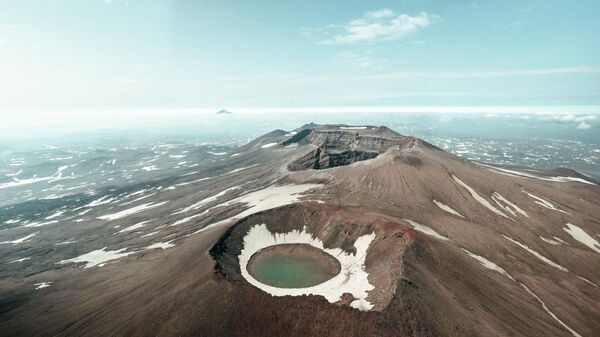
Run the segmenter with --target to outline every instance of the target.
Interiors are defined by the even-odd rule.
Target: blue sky
[[[430,1],[420,0],[374,1],[295,1],[109,0],[54,1],[2,0],[0,8],[0,112],[184,108],[215,108],[340,107],[441,106],[600,105],[600,1]]]

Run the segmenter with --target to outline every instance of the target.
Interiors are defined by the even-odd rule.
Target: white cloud
[[[578,129],[585,130],[590,129],[591,127],[591,125],[585,122],[582,122],[578,124],[576,128]]]
[[[393,40],[401,38],[413,33],[420,29],[428,26],[436,16],[423,12],[415,16],[411,16],[407,14],[397,14],[389,9],[382,9],[380,10],[367,12],[361,17],[342,25],[331,25],[329,32],[333,31],[334,36],[323,41],[320,43],[327,44],[353,44],[363,42],[389,40]]]
[[[596,120],[598,119],[597,116],[593,115],[589,115],[585,116],[579,116],[575,118],[575,121],[581,122],[588,121]]]
[[[599,118],[595,115],[585,115],[565,114],[556,114],[551,117],[551,119],[562,122],[578,122],[593,121],[598,119]],[[587,123],[582,123],[579,125],[583,124],[588,125]],[[586,128],[584,125],[582,128]]]
[[[392,10],[388,9],[380,9],[382,10],[370,11],[365,13],[365,17],[376,19],[386,18],[394,16],[395,14]]]

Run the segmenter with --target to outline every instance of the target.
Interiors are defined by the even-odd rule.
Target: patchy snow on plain
[[[372,309],[373,305],[367,300],[368,292],[375,288],[369,281],[365,265],[368,248],[375,237],[375,233],[364,235],[356,239],[354,245],[357,254],[348,253],[339,248],[328,249],[324,247],[323,242],[318,238],[307,232],[306,227],[302,231],[295,230],[285,233],[271,233],[264,223],[251,228],[244,238],[244,246],[239,256],[241,274],[250,284],[274,296],[289,296],[318,295],[322,296],[331,303],[339,302],[343,294],[350,293],[355,299],[350,303],[351,307],[364,311]],[[262,249],[279,244],[308,244],[327,253],[338,260],[341,266],[341,272],[332,278],[318,285],[302,288],[279,288],[265,284],[255,279],[247,270],[247,265],[252,255]]]
[[[135,203],[139,201],[150,197],[157,194],[159,192],[154,192],[149,194],[148,194],[126,202],[120,204],[119,206],[124,206]]]
[[[218,206],[226,206],[238,203],[243,203],[251,207],[235,216],[237,218],[242,218],[255,213],[274,208],[294,203],[301,201],[301,196],[300,194],[312,189],[322,186],[321,184],[298,184],[296,185],[292,185],[270,186],[264,189],[252,192],[229,201]]]
[[[144,227],[147,223],[151,221],[152,220],[147,220],[135,224],[125,228],[119,231],[118,233],[122,233],[131,231]]]
[[[53,282],[51,281],[47,281],[49,282],[44,282],[36,283],[34,284],[35,288],[35,290],[39,290],[45,288],[50,287],[50,286]]]
[[[416,230],[425,234],[436,238],[445,241],[449,241],[449,238],[446,237],[441,235],[432,229],[426,226],[420,224],[414,221],[407,219],[403,219],[406,221]]]
[[[434,199],[433,198],[433,203],[441,209],[449,213],[459,217],[463,218],[465,217],[449,206],[444,204],[441,202]]]
[[[175,244],[172,244],[171,241],[166,241],[168,242],[162,242],[154,243],[144,248],[144,249],[148,250],[149,249],[162,249],[164,250],[173,247],[175,247]]]
[[[4,183],[0,184],[0,189],[10,188],[20,186],[32,184],[45,181],[49,182],[49,183],[63,179],[62,176],[62,172],[69,166],[62,166],[57,169],[57,172],[50,176],[44,177],[39,177],[35,176],[31,178],[21,180],[14,176],[12,182]]]
[[[262,145],[261,148],[266,149],[266,148],[270,148],[278,144],[279,143],[274,142],[276,143],[270,143]]]
[[[164,200],[164,202],[154,203],[148,203],[139,205],[119,212],[98,217],[98,219],[105,220],[114,220],[126,217],[136,213],[161,206],[169,202]]]
[[[37,232],[36,232],[29,235],[10,241],[4,241],[0,242],[0,244],[17,244],[26,242],[31,238],[37,234]]]
[[[496,271],[514,281],[515,279],[502,268],[493,262],[481,256],[475,254],[471,252],[464,248],[461,249],[468,255],[476,260],[484,267],[488,269]]]
[[[196,218],[198,218],[208,212],[206,211],[204,211],[204,212],[190,216],[183,218],[174,222],[173,224],[169,225],[170,226],[177,226],[187,222]]]
[[[476,191],[460,179],[454,175],[452,175],[453,179],[460,185],[468,191],[476,201],[493,212],[503,217],[508,218],[508,216],[501,211],[496,208],[484,198],[479,195]]]
[[[240,186],[234,186],[229,188],[228,188],[214,195],[201,200],[191,205],[180,210],[175,212],[174,214],[178,214],[183,213],[200,208],[207,204],[212,202],[215,201],[229,192],[232,191],[236,190],[240,188]]]
[[[541,304],[543,309],[555,320],[572,334],[573,336],[578,337],[583,337],[578,333],[572,329],[557,317],[537,295],[526,286],[523,283],[519,282],[520,285],[531,295]]]
[[[270,186],[261,190],[255,191],[218,205],[212,208],[220,207],[232,205],[238,203],[246,204],[249,208],[233,216],[211,224],[196,231],[189,235],[193,235],[202,232],[211,228],[226,224],[235,219],[240,219],[252,214],[282,206],[291,204],[302,201],[302,194],[308,191],[322,186],[321,184],[295,184],[293,185]],[[204,211],[208,213],[211,209]]]
[[[518,216],[516,215],[519,214],[526,217],[529,217],[527,213],[515,204],[511,202],[507,199],[497,192],[492,193],[492,199],[494,200],[496,204],[514,216]]]
[[[226,173],[227,174],[231,174],[235,173],[251,168],[258,166],[260,164],[254,164],[252,165],[251,165],[239,168],[234,169]]]
[[[155,165],[149,165],[151,166],[146,166],[141,168],[142,170],[147,171],[147,172],[161,170]]]
[[[567,223],[563,229],[576,240],[585,245],[596,252],[600,254],[600,243],[591,236],[587,234],[584,230],[577,226],[570,223]]]
[[[206,177],[195,180],[187,182],[179,183],[173,186],[179,187],[177,186],[184,186],[196,183],[207,180],[212,179],[212,177]]]
[[[50,220],[52,221],[40,222],[34,222],[23,225],[23,227],[40,227],[52,224],[58,223],[60,221],[56,220]]]
[[[568,272],[568,270],[560,265],[552,261],[536,251],[532,249],[528,246],[517,241],[507,236],[503,235],[502,235],[504,238],[508,240],[517,245],[523,249],[527,251],[542,261],[562,271]]]
[[[86,262],[85,268],[90,268],[96,266],[102,267],[106,262],[110,261],[136,253],[138,251],[124,252],[127,248],[120,249],[111,251],[112,250],[106,250],[107,246],[99,250],[95,250],[77,257],[57,262],[57,264],[79,263]]]
[[[153,232],[152,232],[142,235],[141,238],[152,236],[160,232],[161,231],[155,231]]]
[[[48,220],[59,217],[65,213],[65,211],[58,211],[53,214],[46,217],[45,216],[45,220]]]
[[[108,204],[112,202],[117,200],[117,198],[109,198],[108,196],[104,196],[100,198],[95,200],[84,206],[85,207],[94,207],[99,205]],[[85,213],[80,214],[81,215]]]

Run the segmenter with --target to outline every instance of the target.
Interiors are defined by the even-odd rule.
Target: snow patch
[[[492,199],[494,200],[496,204],[514,216],[516,216],[519,214],[526,217],[529,217],[527,213],[516,205],[505,198],[497,192],[492,193]]]
[[[449,213],[459,217],[464,218],[464,216],[460,214],[460,213],[453,209],[449,206],[444,204],[441,202],[434,199],[433,198],[433,203],[439,207],[441,209]]]
[[[274,142],[276,143],[270,143],[262,145],[261,148],[266,149],[266,148],[270,148],[278,144],[279,143]]]
[[[102,267],[106,262],[130,255],[136,253],[135,251],[129,252],[122,252],[128,249],[124,248],[118,250],[108,251],[106,249],[107,247],[101,248],[103,249],[95,250],[90,252],[74,258],[60,261],[56,263],[58,264],[79,263],[83,262],[87,262],[84,268],[88,268],[96,266]]]
[[[52,221],[40,222],[35,222],[23,225],[25,226],[23,227],[38,227],[45,226],[51,224],[58,223],[58,220],[50,220]]]
[[[515,279],[511,276],[502,268],[493,262],[481,256],[475,254],[471,252],[466,249],[462,248],[462,249],[466,254],[475,259],[484,267],[491,270],[494,270],[514,281]]]
[[[539,236],[539,238],[543,241],[552,245],[559,245],[562,243],[558,241],[550,238],[546,238],[542,236]]]
[[[227,173],[227,174],[231,174],[239,172],[250,168],[258,166],[260,164],[256,164],[252,165],[244,167],[234,169],[228,172]]]
[[[591,281],[581,276],[577,276],[578,278],[591,285],[595,287],[599,287],[598,285]]]
[[[527,251],[542,261],[562,271],[568,272],[568,270],[560,265],[552,261],[526,245],[519,242],[507,236],[503,235],[502,235],[504,238],[508,240],[517,245],[523,249]]]
[[[522,190],[522,192],[535,199],[536,199],[535,203],[541,206],[546,208],[564,213],[569,214],[571,214],[558,208],[552,203],[542,198],[537,196],[530,193],[525,190]]]
[[[10,241],[4,241],[0,242],[0,244],[17,244],[26,242],[31,238],[37,234],[37,232],[36,232],[21,238]]]
[[[552,312],[549,309],[545,303],[532,291],[526,286],[522,283],[519,282],[520,285],[541,304],[543,309],[555,320],[565,328],[572,334],[576,337],[583,337],[578,333],[572,329],[568,326],[562,321]]]
[[[12,182],[4,183],[0,184],[0,189],[10,188],[20,186],[32,184],[45,181],[49,183],[63,179],[62,175],[62,171],[69,167],[67,166],[62,166],[57,169],[57,172],[50,176],[37,178],[34,174],[34,177],[27,179],[20,180],[15,175]]]
[[[172,244],[171,241],[166,241],[168,242],[162,242],[154,243],[150,245],[143,249],[149,250],[147,249],[167,249],[175,246],[175,244]]]
[[[570,223],[567,223],[563,229],[576,240],[583,244],[587,246],[591,249],[600,254],[600,243],[591,236],[587,234],[584,230],[577,226]]]
[[[530,174],[528,173],[496,167],[479,163],[479,165],[484,166],[497,173],[503,174],[515,177],[524,178],[531,178],[545,181],[556,182],[562,182],[560,183],[569,182],[576,182],[588,184],[592,185],[596,185],[596,184],[581,178],[564,176],[560,176],[548,177]]]
[[[252,214],[282,206],[291,204],[302,201],[301,198],[303,193],[315,188],[321,187],[321,184],[299,184],[297,185],[292,185],[270,186],[264,189],[249,193],[216,206],[212,208],[232,205],[238,203],[246,204],[249,208],[231,217],[211,224],[198,230],[190,235],[193,235],[214,227],[229,223],[232,220],[246,217]],[[211,211],[208,208],[204,213]],[[190,217],[192,218],[198,215]]]
[[[228,192],[236,190],[240,188],[240,186],[234,186],[224,190],[219,193],[201,200],[195,203],[176,212],[174,213],[177,214],[183,213],[203,207],[205,205],[214,201],[228,193]]]
[[[199,182],[211,179],[213,177],[204,177],[206,178],[201,178],[193,181],[187,182],[179,183],[173,186],[183,186],[196,183]]]
[[[152,236],[160,232],[161,231],[155,231],[153,232],[152,232],[142,235],[141,238]]]
[[[64,211],[58,211],[53,214],[46,217],[45,220],[48,220],[59,217],[60,216],[66,212]]]
[[[118,233],[122,233],[135,230],[136,229],[144,227],[146,223],[150,222],[152,220],[146,220],[148,221],[143,221],[133,225],[125,228],[119,231]]]
[[[441,235],[432,229],[428,227],[408,219],[403,219],[406,221],[416,230],[425,234],[436,238],[445,241],[449,241],[449,238],[446,237]]]
[[[141,168],[142,170],[147,171],[147,172],[161,170],[155,165],[149,165],[151,166],[146,166]]]
[[[45,288],[50,287],[50,285],[54,282],[49,281],[48,282],[44,282],[36,283],[34,284],[35,288],[35,290],[39,290]]]
[[[452,174],[453,179],[460,185],[466,189],[472,196],[472,197],[482,205],[490,210],[495,213],[503,217],[508,218],[508,216],[501,211],[496,208],[492,205],[484,198],[482,197],[472,188],[457,177],[453,175]]]
[[[143,211],[161,206],[169,202],[164,200],[164,202],[154,203],[148,203],[139,205],[119,212],[98,217],[98,219],[105,220],[114,220],[126,217],[133,214]]]
[[[84,206],[85,207],[94,207],[99,205],[108,204],[116,200],[118,198],[109,198],[108,196],[104,196],[100,198],[95,200]],[[84,214],[85,213],[81,213],[80,215]]]

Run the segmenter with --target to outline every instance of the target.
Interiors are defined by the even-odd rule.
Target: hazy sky
[[[505,1],[429,1],[407,0],[385,1],[304,1],[100,0],[1,0],[0,5],[0,110],[2,114],[21,111],[60,111],[200,107],[253,108],[274,107],[387,106],[425,105],[430,106],[514,105],[600,105],[600,1]]]

